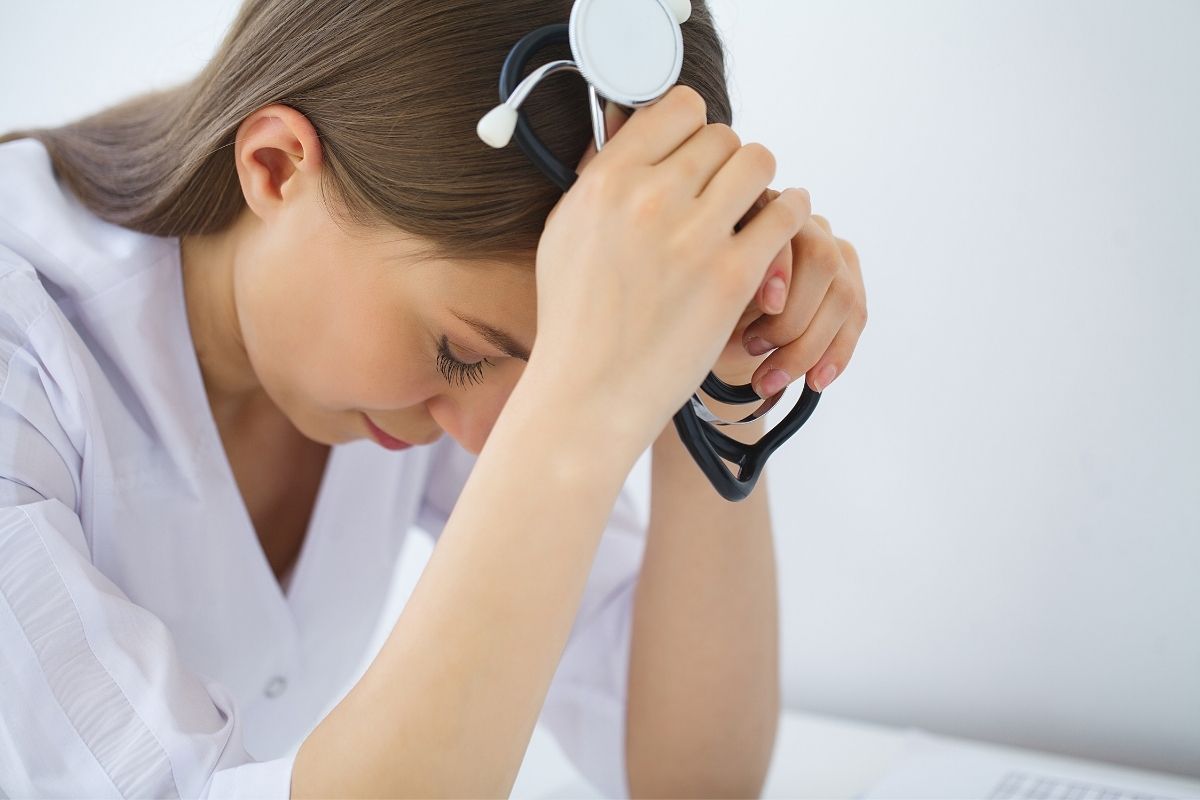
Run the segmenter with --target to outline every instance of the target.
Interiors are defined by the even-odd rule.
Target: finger
[[[789,384],[797,376],[807,374],[809,386],[815,391],[823,391],[832,378],[844,371],[861,335],[866,319],[856,312],[854,301],[846,299],[837,292],[827,295],[811,325],[800,338],[778,349],[757,368],[751,382],[757,392],[764,398],[778,391],[777,387],[762,384],[774,370],[782,370]],[[836,373],[831,378],[821,372],[832,364]]]
[[[758,307],[766,314],[772,315],[781,313],[786,306],[789,287],[793,279],[794,265],[793,238],[790,242],[784,244],[779,253],[769,266],[765,279],[756,296],[758,300]],[[777,197],[779,193],[771,189],[767,189],[770,199]]]
[[[822,392],[828,389],[829,385],[839,376],[844,373],[852,357],[862,333],[861,327],[849,321],[838,333],[826,352],[814,367],[806,373],[806,382],[815,391]]]
[[[814,214],[812,217],[813,221],[823,229],[828,234],[832,236],[831,225],[827,219],[820,215]]]
[[[774,154],[759,142],[743,145],[724,163],[698,196],[701,216],[726,229],[732,227],[738,234],[755,220],[772,201],[763,199],[765,189],[774,177],[777,165]],[[763,263],[767,264],[777,249],[777,245]]]
[[[747,313],[755,312],[755,316],[762,314],[776,314],[782,312],[786,304],[788,287],[792,279],[794,259],[792,241],[784,244],[769,266],[754,299],[747,309]],[[776,190],[767,188],[734,229],[740,229],[760,211],[768,203],[778,197],[780,193]],[[775,277],[779,279],[779,285],[770,284]]]
[[[653,105],[638,107],[630,116],[626,126],[632,133],[610,147],[605,147],[605,151],[612,151],[610,158],[640,165],[654,165],[666,158],[707,123],[707,105],[702,96],[694,88],[678,83]]]
[[[794,267],[791,241],[784,244],[769,266],[764,280],[756,296],[758,308],[766,315],[777,315],[785,310]]]
[[[705,125],[676,150],[661,162],[660,166],[674,173],[673,184],[690,189],[693,197],[698,197],[721,168],[742,145],[740,138],[728,125],[717,123]]]
[[[754,268],[748,265],[764,264],[771,267],[781,247],[787,245],[807,221],[811,208],[808,193],[802,189],[788,189],[766,205],[760,212],[734,235],[734,247],[733,260],[739,269],[748,270],[753,276],[755,287],[760,290],[765,279],[766,267]]]
[[[862,288],[863,282],[860,263],[858,254],[854,246],[847,240],[834,237],[841,251],[844,261],[853,271],[859,284],[861,290],[865,293],[865,289]]]
[[[844,262],[853,276],[853,280],[857,290],[859,306],[857,310],[863,317],[863,322],[865,327],[867,313],[865,288],[862,276],[860,260],[855,247],[847,240],[834,237],[843,257]]]
[[[836,242],[811,216],[800,232],[792,241],[793,259],[792,275],[784,313],[772,316],[767,316],[749,326],[744,335],[746,342],[756,338],[762,341],[756,353],[748,348],[748,352],[757,355],[773,347],[792,342],[809,328],[822,303],[836,280],[841,276],[846,280],[844,259]]]

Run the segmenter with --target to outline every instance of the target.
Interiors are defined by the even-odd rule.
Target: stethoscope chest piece
[[[576,0],[568,24],[570,46],[578,69],[586,81],[606,99],[629,108],[652,104],[677,83],[683,63],[683,41],[677,13],[668,3],[643,0]]]
[[[575,0],[568,24],[547,25],[528,34],[513,47],[503,65],[500,81],[501,103],[478,121],[476,134],[493,148],[505,148],[517,130],[519,147],[566,193],[576,177],[572,169],[558,166],[554,157],[538,145],[531,144],[536,138],[518,112],[521,105],[542,79],[562,71],[577,71],[587,82],[597,152],[603,148],[607,136],[601,99],[631,108],[654,104],[677,83],[683,63],[683,41],[680,25],[691,16],[690,0]],[[569,45],[574,59],[550,61],[521,78],[531,57],[546,45],[563,42]]]

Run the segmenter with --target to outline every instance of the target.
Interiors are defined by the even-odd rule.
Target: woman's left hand
[[[773,261],[758,292],[742,318],[712,371],[725,382],[736,385],[751,383],[760,396],[767,399],[804,373],[809,386],[820,393],[846,368],[867,322],[865,291],[858,256],[850,242],[833,236],[829,222],[815,213]],[[741,222],[746,224],[759,209],[780,193],[769,188]],[[772,283],[772,278],[780,278],[782,287]],[[762,355],[773,350],[764,361]]]
[[[799,375],[807,373],[809,386],[820,392],[847,366],[867,321],[865,293],[857,253],[848,241],[833,236],[828,221],[815,213],[769,266],[763,282],[712,370],[724,382],[735,385],[752,384],[761,397],[768,398]],[[616,104],[605,103],[607,138],[615,137],[629,116]],[[758,211],[781,193],[768,188],[743,218],[740,225],[746,225]],[[778,307],[767,301],[767,285],[775,275],[784,281]],[[744,340],[756,337],[772,346],[749,355]],[[580,171],[596,154],[594,142],[589,142],[578,167]],[[764,360],[761,356],[773,348],[775,352]],[[776,369],[784,375],[767,376]],[[776,387],[770,380],[783,381]]]

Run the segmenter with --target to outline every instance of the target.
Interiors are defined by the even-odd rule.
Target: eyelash
[[[460,386],[465,386],[468,381],[472,383],[481,383],[485,364],[495,366],[486,358],[481,362],[470,364],[460,361],[450,353],[447,336],[443,335],[438,345],[437,366],[449,383],[453,384],[457,380]]]

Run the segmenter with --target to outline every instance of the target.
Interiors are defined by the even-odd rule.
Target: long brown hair
[[[562,195],[513,144],[499,151],[486,145],[474,134],[477,120],[498,102],[498,75],[508,51],[525,33],[544,25],[568,21],[573,0],[246,0],[211,61],[193,79],[171,88],[144,94],[63,126],[13,131],[0,141],[33,136],[45,145],[58,177],[97,215],[120,226],[163,237],[218,232],[231,224],[245,205],[231,151],[241,121],[262,106],[280,102],[305,114],[320,136],[326,167],[322,190],[353,220],[394,227],[427,240],[434,256],[451,259],[531,260],[549,212]],[[572,72],[545,80],[522,106],[535,132],[559,159],[574,167],[592,137],[585,82]],[[697,90],[706,100],[709,122],[732,123],[722,46],[705,0],[692,0],[692,17],[682,26],[685,54],[680,82]],[[555,45],[539,52],[531,69],[548,60],[571,57],[568,47]]]

